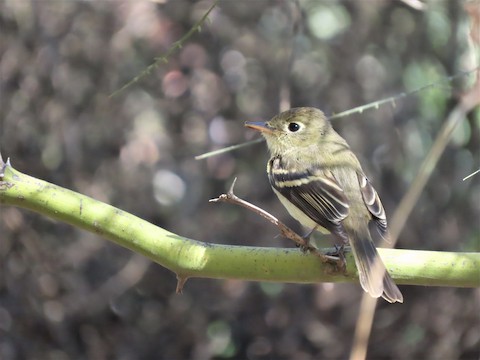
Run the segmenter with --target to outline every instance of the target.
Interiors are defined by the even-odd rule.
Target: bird
[[[370,233],[369,224],[373,223],[383,238],[388,238],[387,221],[385,211],[378,194],[363,171],[360,162],[350,148],[345,139],[334,130],[330,122],[321,110],[311,107],[298,107],[282,112],[266,122],[246,122],[245,126],[260,132],[265,139],[271,156],[267,164],[267,174],[272,189],[291,216],[312,232],[331,233],[336,241],[343,245],[350,245],[358,271],[359,281],[364,291],[374,298],[382,297],[390,303],[403,303],[403,296],[382,262]]]

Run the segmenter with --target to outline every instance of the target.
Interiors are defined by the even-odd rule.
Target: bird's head
[[[270,120],[265,122],[246,122],[244,126],[260,131],[265,138],[270,151],[274,155],[287,153],[295,149],[304,149],[316,144],[320,144],[327,133],[332,130],[331,124],[322,111],[318,109],[310,107],[301,107],[288,110],[277,115]]]

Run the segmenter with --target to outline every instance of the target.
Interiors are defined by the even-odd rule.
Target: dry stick
[[[209,202],[225,202],[241,206],[261,216],[279,228],[281,234],[287,238],[292,240],[303,249],[308,251],[320,258],[322,262],[334,263],[340,268],[345,268],[343,257],[332,256],[321,252],[317,249],[309,244],[307,240],[299,235],[275,217],[266,211],[240,198],[234,194],[233,190],[237,179],[235,178],[228,192],[219,196],[220,197],[209,200]]]
[[[440,131],[435,141],[421,166],[417,176],[406,194],[399,205],[392,219],[391,236],[391,242],[390,246],[393,247],[397,239],[421,193],[431,175],[453,132],[456,127],[472,109],[480,103],[480,76],[477,76],[477,81],[474,87],[462,98],[460,103],[451,111],[446,121]],[[365,293],[362,297],[357,325],[355,330],[354,341],[350,355],[350,360],[366,359],[367,347],[371,332],[377,299],[372,298]]]

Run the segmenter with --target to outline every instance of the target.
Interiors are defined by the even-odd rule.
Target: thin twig
[[[136,76],[131,80],[125,84],[119,89],[115,91],[108,96],[111,98],[117,95],[133,84],[139,81],[151,73],[154,69],[158,67],[160,63],[167,63],[172,54],[181,48],[186,41],[196,32],[201,32],[201,27],[206,20],[208,16],[211,12],[216,6],[219,0],[216,0],[198,22],[183,36],[178,40],[172,44],[165,54],[155,58],[153,63],[147,66],[146,69]]]
[[[378,109],[382,105],[389,103],[391,103],[394,108],[395,106],[395,101],[412,95],[425,90],[433,87],[437,87],[443,83],[449,83],[455,79],[469,74],[478,71],[480,67],[475,68],[467,71],[460,72],[454,75],[450,76],[435,83],[428,84],[418,88],[409,92],[403,92],[397,95],[390,97],[364,105],[345,111],[333,115],[329,117],[330,120],[343,117],[357,113],[363,113],[363,111],[373,108]]]
[[[214,156],[219,155],[226,152],[232,151],[238,149],[258,143],[263,142],[265,138],[262,137],[243,143],[216,150],[209,152],[196,156],[195,157],[196,160],[199,160]]]
[[[480,173],[480,169],[479,169],[475,171],[469,175],[463,178],[463,182],[464,181],[479,173]]]

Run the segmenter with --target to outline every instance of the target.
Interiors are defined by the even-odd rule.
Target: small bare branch
[[[235,178],[227,193],[223,194],[216,198],[209,200],[209,202],[225,202],[241,206],[259,215],[273,224],[278,227],[282,235],[283,236],[293,241],[302,249],[310,252],[317,256],[324,262],[332,262],[341,269],[345,267],[345,263],[341,257],[333,256],[332,255],[323,253],[314,247],[310,245],[307,239],[299,235],[294,231],[268,212],[236,196],[233,191],[237,178]]]
[[[475,171],[469,175],[463,178],[463,182],[464,181],[479,173],[480,173],[480,169],[479,169]]]

